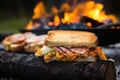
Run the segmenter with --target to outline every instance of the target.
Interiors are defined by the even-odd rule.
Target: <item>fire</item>
[[[65,14],[64,12],[64,19],[63,17],[62,22],[63,24],[68,23],[69,25],[70,21],[70,14],[66,12]]]
[[[45,7],[43,2],[39,2],[35,7],[33,11],[34,15],[33,13],[32,19],[40,18],[44,16],[46,16],[47,13],[46,12]],[[33,29],[34,28],[32,20],[31,20],[26,27],[27,30]]]
[[[45,7],[43,2],[39,2],[34,9],[33,13],[34,12],[33,18],[32,16],[33,19],[42,17],[46,15],[46,12]]]
[[[52,16],[54,15],[53,21],[49,21],[48,24],[48,26],[58,26],[62,23],[63,24],[75,24],[80,23],[81,16],[85,16],[97,21],[101,23],[102,23],[106,24],[106,20],[110,20],[114,22],[115,23],[117,22],[117,18],[114,15],[110,14],[109,15],[107,14],[106,13],[103,8],[104,8],[103,4],[94,2],[95,1],[87,1],[87,2],[80,4],[82,3],[78,3],[76,6],[72,6],[72,7],[67,3],[62,4],[60,8],[61,9],[57,9],[54,5],[51,9],[51,13],[49,13],[49,16],[46,10],[43,2],[39,2],[35,7],[33,12],[34,12],[32,19],[40,18],[43,17],[47,17],[52,15]],[[30,21],[26,28],[27,30],[28,28],[28,30],[33,28],[32,24],[34,23],[31,21]],[[64,14],[64,16],[62,17],[59,16],[59,12],[60,13],[63,12]],[[92,24],[90,23],[86,23],[86,25],[88,25],[91,29]]]
[[[60,24],[60,19],[58,15],[57,14],[54,18],[54,24],[55,26],[59,26]]]
[[[91,9],[90,10],[86,12],[86,9],[85,12],[84,11],[83,15],[91,18],[99,21],[102,22],[101,20],[105,19],[103,18],[105,17],[106,19],[106,15],[104,15],[104,12],[102,12],[103,6],[103,5],[98,3],[96,4],[90,4],[87,6],[85,7],[89,7],[90,5]],[[93,14],[94,14],[94,15],[93,16]]]
[[[113,22],[117,22],[117,19],[113,16],[115,15],[107,15],[103,9],[104,7],[102,4],[93,2],[94,1],[89,1],[89,2],[85,4],[83,15],[98,21],[100,22],[104,22],[104,20],[109,19],[113,20]],[[89,8],[89,9],[88,10],[88,8]],[[114,17],[114,18],[113,19],[113,17]]]

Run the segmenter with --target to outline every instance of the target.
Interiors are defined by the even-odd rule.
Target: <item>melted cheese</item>
[[[37,56],[44,56],[44,60],[47,62],[48,62],[54,59],[54,60],[67,61],[72,61],[78,59],[79,60],[80,58],[80,62],[82,59],[82,61],[89,60],[87,61],[91,60],[89,61],[95,61],[95,57],[96,59],[98,55],[100,59],[103,60],[107,60],[107,58],[105,54],[101,49],[102,48],[97,47],[94,51],[90,51],[83,54],[78,54],[74,53],[70,54],[64,53],[62,54],[54,50],[54,49],[47,46],[43,46],[42,48],[38,50],[35,54]]]
[[[54,51],[54,49],[44,45],[41,49],[41,54],[44,55],[52,51]]]

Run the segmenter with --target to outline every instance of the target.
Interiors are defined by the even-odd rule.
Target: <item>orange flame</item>
[[[99,3],[95,3],[94,1],[87,1],[87,2],[82,4],[80,3],[71,7],[68,3],[63,3],[60,8],[61,9],[57,9],[54,5],[51,9],[51,13],[48,14],[51,15],[49,14],[55,15],[53,22],[48,22],[49,27],[50,25],[59,26],[60,24],[61,23],[66,24],[75,23],[75,24],[80,22],[81,15],[82,16],[86,16],[93,19],[98,21],[99,22],[103,22],[108,19],[111,19],[114,23],[118,21],[116,17],[115,16],[111,14],[107,15],[103,9],[104,8],[103,4]],[[43,2],[39,2],[35,7],[34,10],[34,14],[32,18],[33,19],[44,17],[46,16],[47,17],[48,15],[45,9],[44,3]],[[33,24],[31,20],[28,25],[27,24],[26,29],[31,29],[33,28],[32,25]],[[64,12],[64,18],[60,19],[59,15],[57,14],[61,12]],[[87,24],[89,27],[93,25],[91,23],[87,23]]]
[[[33,18],[33,19],[42,17],[46,15],[46,12],[45,7],[43,2],[39,2],[35,7],[34,10],[34,14],[32,18]]]
[[[104,6],[102,4],[93,2],[94,1],[90,1],[86,3],[84,9],[83,15],[91,18],[100,22],[102,22],[106,19],[111,19],[114,21],[112,22],[117,22],[117,18],[114,17],[114,15],[110,15],[112,16],[106,14],[104,10],[103,12],[103,8]]]
[[[64,18],[60,21],[63,23],[69,23],[70,19],[70,14],[66,12],[65,14],[64,12]]]
[[[46,15],[46,12],[45,7],[43,2],[39,2],[35,7],[33,11],[34,13],[32,17],[32,19],[40,18]],[[33,26],[33,22],[31,20],[26,27],[27,31],[28,30],[35,28]]]
[[[62,23],[69,23],[67,24],[72,23],[78,23],[80,19],[81,16],[86,16],[95,20],[99,21],[100,22],[104,22],[104,20],[109,19],[111,19],[114,23],[117,22],[117,18],[113,15],[107,15],[103,9],[104,6],[103,5],[99,3],[95,3],[94,1],[89,1],[84,4],[78,4],[74,10],[70,13],[64,13],[64,18],[62,19]]]
[[[54,26],[59,26],[60,24],[60,19],[58,15],[55,15],[54,20]]]

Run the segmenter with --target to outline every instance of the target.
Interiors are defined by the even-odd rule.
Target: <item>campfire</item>
[[[33,11],[34,15],[33,13],[32,19],[28,24],[26,27],[26,30],[37,29],[62,29],[60,28],[65,29],[83,29],[104,28],[115,28],[112,25],[116,24],[118,21],[116,17],[112,14],[106,14],[106,12],[105,12],[103,4],[92,1],[91,0],[89,1],[77,3],[74,2],[77,0],[73,1],[74,3],[74,5],[71,5],[68,3],[67,2],[63,3],[59,9],[55,6],[52,6],[50,11],[48,12],[47,13],[46,8],[43,2],[39,2],[35,7]],[[104,25],[109,25],[106,27],[104,27]],[[120,28],[117,24],[118,28],[117,26],[118,30]],[[109,26],[110,24],[110,27]]]

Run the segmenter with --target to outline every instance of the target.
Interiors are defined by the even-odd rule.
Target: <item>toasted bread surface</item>
[[[49,31],[48,34],[48,36],[45,41],[45,45],[52,47],[55,46],[63,46],[68,48],[75,47],[83,46],[90,47],[96,47],[97,45],[98,40],[96,35],[95,34],[91,32],[81,31],[77,31],[63,30],[52,30],[54,31]]]

